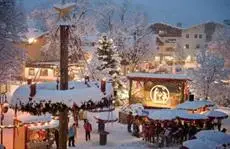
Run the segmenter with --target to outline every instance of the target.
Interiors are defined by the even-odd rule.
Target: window
[[[34,76],[35,75],[35,71],[34,68],[29,68],[29,73],[28,71],[29,75],[30,76]]]
[[[189,49],[189,44],[187,44],[183,47],[186,49]]]
[[[189,38],[189,34],[186,34],[186,38]]]
[[[195,33],[194,38],[197,38],[199,36],[196,34]]]
[[[54,75],[55,77],[59,77],[60,76],[59,73],[60,75],[59,69],[55,68],[57,69],[54,69]]]
[[[202,34],[199,34],[199,38],[201,39],[202,38]]]
[[[199,49],[200,47],[200,45],[198,43],[196,46],[196,49]]]
[[[41,69],[40,72],[40,76],[48,76],[48,70],[46,69]]]

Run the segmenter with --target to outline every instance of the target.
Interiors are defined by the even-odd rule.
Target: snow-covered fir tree
[[[120,59],[116,49],[113,43],[113,40],[108,38],[107,36],[103,35],[101,39],[99,40],[97,50],[97,57],[99,61],[99,63],[97,67],[98,70],[103,72],[104,75],[109,76],[113,76],[120,73],[119,72],[120,66],[119,68],[120,63]]]

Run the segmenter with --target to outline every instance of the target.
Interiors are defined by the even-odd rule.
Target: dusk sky
[[[208,21],[216,21],[221,22],[226,19],[230,19],[230,0],[132,0],[134,4],[138,5],[141,9],[145,9],[144,10],[148,16],[150,22],[163,22],[171,24],[175,24],[178,22],[182,22],[183,26],[189,26],[195,24],[197,24]],[[30,10],[35,7],[45,3],[46,1],[52,2],[52,0],[24,0],[25,9]]]

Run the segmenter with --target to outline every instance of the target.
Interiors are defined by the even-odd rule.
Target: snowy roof
[[[220,111],[212,110],[210,112],[209,110],[206,114],[205,112],[205,115],[211,118],[226,118],[229,116],[225,113]]]
[[[97,115],[99,116],[96,116],[97,119],[105,121],[114,121],[118,119],[117,115],[115,111],[110,111],[112,112],[101,112]]]
[[[187,101],[183,103],[178,105],[176,108],[179,109],[190,110],[194,110],[207,106],[213,106],[214,104],[213,102],[206,100],[196,100],[194,101]]]
[[[47,122],[44,124],[38,124],[32,125],[34,124],[28,125],[28,128],[34,130],[39,129],[43,129],[58,128],[59,126],[59,120],[52,119],[52,120]],[[69,127],[75,123],[72,115],[69,115],[69,120],[68,127]]]
[[[144,109],[143,105],[139,103],[135,104],[132,104],[128,106],[122,107],[121,110],[122,111],[127,113],[132,112],[133,115],[137,115],[139,112],[140,111]]]
[[[103,94],[100,89],[100,83],[95,81],[96,82],[89,82],[89,87],[83,82],[82,82],[73,81],[69,82],[69,90],[56,90],[56,82],[41,83],[36,85],[36,94],[31,101],[39,103],[42,101],[51,101],[51,103],[55,103],[60,102],[65,104],[70,107],[72,107],[74,102],[75,103],[80,106],[83,102],[91,100],[94,102],[99,101],[104,97],[106,96],[107,97],[111,96],[113,92],[112,85],[111,83],[107,83],[106,86],[106,95]],[[12,97],[11,104],[13,107],[17,105],[18,106],[21,104],[26,104],[29,102],[30,86],[28,85],[24,85],[17,88]]]
[[[40,129],[44,129],[57,128],[59,125],[59,120],[52,120],[49,122],[44,123],[46,124],[40,125],[42,124],[34,125],[29,125],[28,128],[32,130]]]
[[[178,117],[181,119],[188,120],[203,120],[208,119],[208,117],[204,115],[200,114],[192,114],[185,112],[187,113],[179,113]]]
[[[52,120],[52,115],[50,114],[48,114],[37,116],[32,115],[28,113],[23,113],[23,114],[18,116],[17,119],[18,120],[22,122],[23,123],[33,123],[44,122],[48,122]]]
[[[230,142],[230,135],[224,133],[219,131],[213,130],[204,130],[199,132],[194,136],[197,138],[204,140],[209,140],[215,142],[219,144],[229,144]]]
[[[29,28],[26,30],[28,30],[24,35],[23,37],[22,35],[22,40],[27,42],[29,38],[30,39],[31,38],[36,39],[41,37],[42,36],[47,34],[49,32],[43,32],[35,28]]]
[[[216,146],[219,145],[215,142],[210,141],[206,140],[206,141],[198,139],[192,139],[194,140],[190,140],[183,142],[183,146],[188,148],[189,149],[216,149]]]
[[[172,120],[178,118],[188,120],[200,120],[207,119],[209,118],[204,115],[198,114],[191,114],[184,110],[172,109],[163,109],[159,110],[155,109],[151,110],[153,109],[148,110],[148,109],[143,110],[147,112],[144,113],[148,113],[148,117],[153,120]]]
[[[76,5],[76,3],[67,3],[63,4],[56,4],[55,3],[54,8],[59,10],[64,9],[71,9],[75,7]]]
[[[210,21],[206,21],[206,22],[198,24],[193,25],[187,28],[182,29],[184,30],[188,30],[198,27],[203,26],[207,24],[213,24],[218,25],[223,27],[227,26],[225,24],[218,22]]]
[[[190,80],[188,76],[185,74],[163,74],[147,73],[131,73],[126,76],[129,78],[137,78],[148,79],[146,78],[150,79],[148,78],[155,79],[167,79],[182,80]]]
[[[173,111],[168,109],[163,109],[161,110],[155,110],[149,113],[148,118],[154,120],[171,120],[176,119],[177,115],[176,117],[175,113],[171,112]]]

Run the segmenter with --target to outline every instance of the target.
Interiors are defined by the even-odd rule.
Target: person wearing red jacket
[[[85,132],[86,140],[86,141],[90,140],[90,134],[92,130],[92,126],[89,122],[89,121],[86,120],[85,124],[84,125]]]

